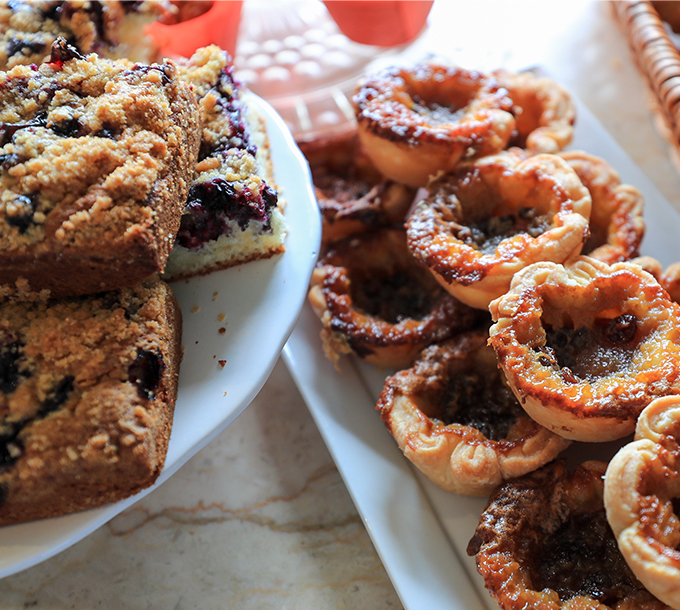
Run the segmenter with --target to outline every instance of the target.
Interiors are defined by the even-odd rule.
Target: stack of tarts
[[[657,261],[638,255],[645,228],[642,195],[634,186],[624,184],[609,163],[584,151],[565,151],[572,138],[575,110],[569,94],[553,80],[532,74],[480,73],[430,61],[410,68],[391,68],[363,78],[354,97],[358,132],[341,142],[306,146],[324,224],[324,246],[312,280],[308,299],[322,322],[321,339],[325,354],[339,366],[345,353],[389,370],[376,409],[406,457],[432,481],[452,493],[490,498],[468,546],[490,593],[503,609],[554,608],[680,609],[680,521],[673,510],[680,493],[680,273],[680,263],[663,270]],[[619,440],[622,448],[610,464],[589,460],[569,471],[561,454],[572,442],[593,443]]]

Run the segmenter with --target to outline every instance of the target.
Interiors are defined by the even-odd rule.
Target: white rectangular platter
[[[381,421],[374,406],[388,371],[380,371],[352,358],[342,358],[339,371],[323,355],[319,335],[321,325],[307,304],[283,352],[285,360],[333,457],[399,596],[406,610],[452,610],[497,609],[476,570],[474,559],[467,556],[466,549],[485,504],[485,499],[461,497],[442,491],[410,465]],[[574,141],[569,148],[583,150],[606,159],[620,174],[622,182],[634,185],[644,193],[647,230],[641,252],[659,260],[664,267],[680,259],[680,215],[584,106],[577,103],[577,117]],[[586,459],[607,458],[614,446],[588,446]],[[584,445],[575,452],[585,452]]]

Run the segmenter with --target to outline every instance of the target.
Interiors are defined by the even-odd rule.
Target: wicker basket
[[[669,34],[668,28],[651,2],[641,1],[613,0],[612,4],[614,14],[627,38],[637,65],[647,80],[660,113],[663,117],[666,129],[662,131],[672,145],[676,164],[680,156],[680,52]]]

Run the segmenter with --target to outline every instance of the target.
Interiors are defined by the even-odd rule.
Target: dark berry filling
[[[202,141],[199,153],[199,161],[212,155],[223,153],[231,149],[243,150],[254,156],[258,148],[250,142],[249,137],[242,114],[240,100],[238,96],[238,89],[233,77],[231,64],[223,69],[217,84],[212,90],[224,115],[228,115],[229,123],[229,132],[222,137],[219,141],[210,143],[205,140]]]
[[[22,355],[23,343],[15,340],[0,346],[0,392],[7,394],[12,393],[17,387],[22,377],[26,377],[28,375],[20,370],[19,361]]]
[[[23,426],[19,423],[15,423],[5,426],[5,430],[0,433],[0,468],[11,466],[21,455],[23,451],[23,446],[17,437]]]
[[[56,134],[65,137],[77,137],[83,134],[83,129],[84,127],[81,121],[75,117],[62,118],[57,122],[48,122],[47,126]]]
[[[277,192],[263,182],[259,193],[254,193],[249,189],[245,188],[239,191],[231,183],[219,177],[192,185],[190,190],[177,238],[180,245],[189,249],[197,248],[207,242],[216,239],[227,230],[226,219],[236,221],[241,230],[245,230],[251,220],[263,223],[263,230],[270,230],[270,210],[277,205]]]
[[[8,57],[10,57],[23,53],[24,49],[28,50],[30,55],[41,53],[45,51],[45,44],[35,41],[34,42],[13,38],[8,42],[7,53]]]
[[[0,171],[6,171],[13,167],[17,165],[21,162],[21,158],[17,155],[13,153],[8,154],[0,155]]]
[[[45,127],[47,123],[46,113],[42,113],[23,123],[4,123],[0,124],[0,147],[6,145],[12,138],[17,131],[28,128],[39,127]]]
[[[163,360],[161,355],[144,349],[138,349],[137,355],[135,360],[130,366],[128,370],[128,379],[132,384],[136,386],[140,397],[151,400],[155,398],[155,392],[159,386],[165,367]]]
[[[33,223],[33,216],[37,206],[37,202],[34,195],[17,195],[13,201],[13,213],[6,216],[7,223],[11,226],[17,227],[20,233],[24,234]]]
[[[49,63],[54,64],[56,68],[61,68],[65,62],[74,59],[84,59],[84,56],[78,52],[76,48],[68,43],[65,38],[61,37],[54,41],[52,46],[51,53],[49,60]]]
[[[69,395],[73,390],[73,383],[75,378],[72,376],[66,376],[56,386],[41,405],[40,414],[43,417],[51,412],[56,410],[65,403]]]

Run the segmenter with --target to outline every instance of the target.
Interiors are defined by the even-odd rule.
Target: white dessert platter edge
[[[247,99],[266,119],[278,189],[286,204],[285,214],[288,230],[285,254],[172,284],[183,315],[183,357],[173,428],[165,466],[155,485],[124,501],[71,515],[0,528],[0,578],[37,564],[74,544],[155,489],[228,426],[248,405],[266,382],[297,320],[318,253],[320,240],[320,216],[312,188],[309,167],[284,122],[267,102],[250,93]]]

